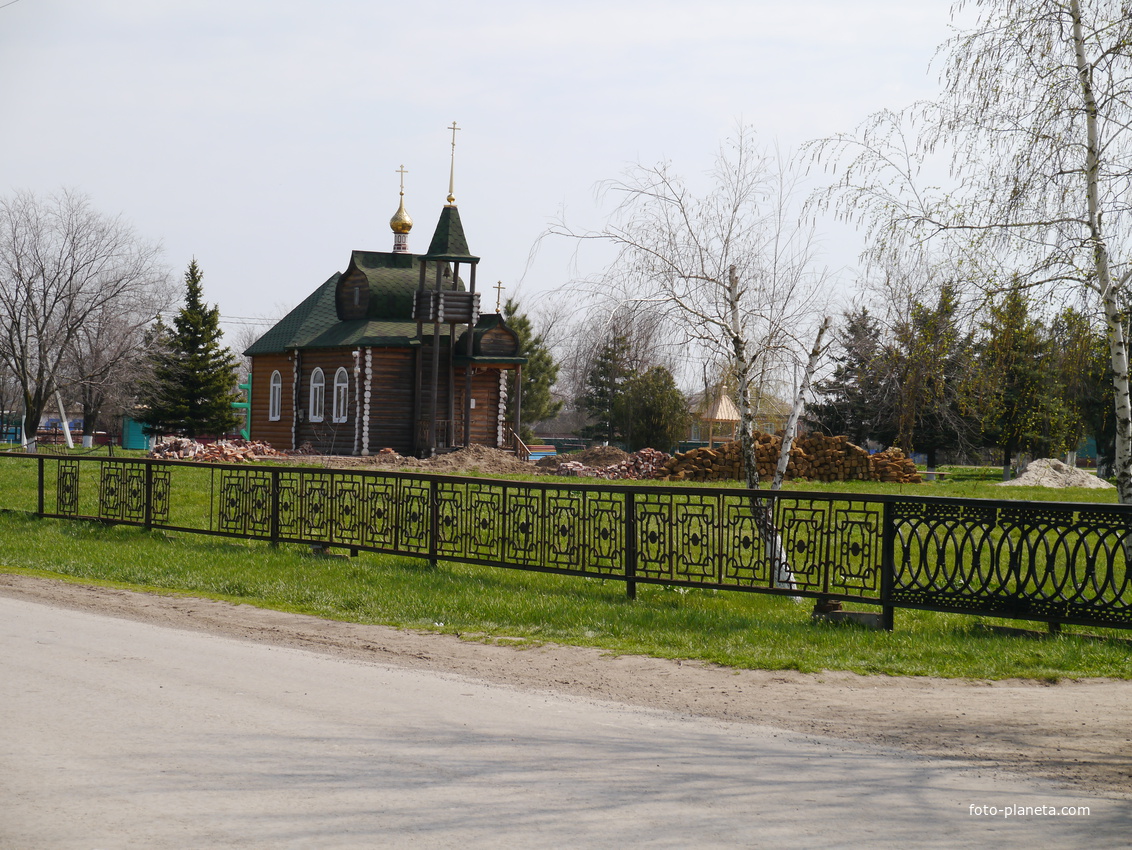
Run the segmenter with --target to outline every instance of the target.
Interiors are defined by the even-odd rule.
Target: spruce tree
[[[217,306],[209,307],[202,302],[201,272],[194,258],[185,275],[186,292],[183,306],[174,318],[173,329],[158,323],[155,351],[151,357],[152,375],[143,387],[139,399],[141,410],[138,416],[147,433],[171,433],[195,438],[202,435],[219,436],[234,430],[241,419],[231,404],[239,399],[235,358],[230,349],[221,345],[220,315]]]
[[[529,440],[534,436],[530,426],[542,420],[553,418],[560,412],[563,403],[552,398],[551,390],[557,378],[559,369],[542,335],[534,333],[530,318],[520,310],[519,303],[508,297],[502,313],[505,322],[516,334],[519,341],[519,351],[528,359],[522,370],[521,402],[522,410],[522,440]],[[507,412],[508,421],[514,421],[514,406],[519,395],[515,388],[515,373],[509,373]]]
[[[1080,426],[1073,407],[1066,400],[1065,381],[1087,366],[1088,340],[1082,341],[1086,363],[1076,364],[1063,372],[1058,361],[1075,342],[1066,337],[1058,341],[1038,318],[1032,315],[1032,305],[1026,291],[1017,280],[1004,294],[990,304],[986,327],[987,335],[980,358],[981,376],[986,389],[981,407],[985,440],[1002,449],[1004,477],[1008,476],[1013,456],[1025,452],[1035,457],[1054,457],[1077,445]]]
[[[586,438],[611,442],[626,438],[628,427],[618,414],[622,411],[618,404],[626,383],[637,374],[629,362],[629,340],[624,334],[614,334],[598,351],[585,383],[585,391],[577,402],[595,422],[579,430],[579,435]]]

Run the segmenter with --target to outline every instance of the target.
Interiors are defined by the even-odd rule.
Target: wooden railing
[[[502,448],[514,452],[517,458],[526,462],[530,460],[531,456],[531,452],[529,448],[511,426],[505,426],[504,433],[504,443]]]

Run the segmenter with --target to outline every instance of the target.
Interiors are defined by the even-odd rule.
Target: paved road
[[[1131,827],[1128,804],[862,745],[552,694],[503,688],[456,676],[387,667],[0,598],[0,848],[100,848],[643,847],[982,846],[1042,848],[1128,846]],[[1002,816],[1006,806],[1089,806],[1089,816]],[[970,805],[997,806],[999,816],[971,816]]]

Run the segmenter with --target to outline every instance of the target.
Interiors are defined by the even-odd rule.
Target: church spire
[[[407,237],[413,226],[413,221],[405,209],[404,202],[404,176],[407,172],[402,163],[397,173],[401,174],[400,191],[400,203],[399,208],[390,221],[390,226],[394,234],[394,253],[408,253]]]
[[[449,193],[447,197],[447,203],[450,205],[455,205],[454,186],[454,160],[456,141],[456,132],[460,129],[457,125],[457,121],[453,121],[451,126],[448,129],[452,130],[450,177]]]

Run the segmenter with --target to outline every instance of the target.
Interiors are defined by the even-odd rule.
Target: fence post
[[[271,469],[271,479],[270,527],[269,534],[271,547],[277,547],[279,544],[279,511],[280,507],[279,482],[279,469]]]
[[[40,518],[43,518],[45,511],[45,459],[41,456],[37,457],[38,473],[38,514]]]
[[[152,530],[153,481],[152,470],[153,466],[153,462],[148,460],[145,464],[144,487],[145,496],[144,517],[144,527],[146,531]]]
[[[430,566],[435,569],[438,565],[437,556],[438,544],[439,508],[438,481],[434,479],[430,481],[429,496],[429,555],[428,559]]]
[[[895,579],[895,524],[893,502],[884,501],[882,512],[881,590],[882,612],[882,626],[885,631],[894,631],[894,608],[891,597]]]
[[[627,491],[625,501],[625,569],[627,598],[633,601],[636,597],[636,585],[635,576],[636,572],[637,550],[636,513],[635,509],[636,501],[634,491]]]
[[[330,470],[327,476],[327,485],[326,492],[328,502],[325,513],[330,517],[327,525],[325,550],[328,554],[335,540],[335,533],[338,515],[338,499],[337,478],[340,477],[334,470]]]

